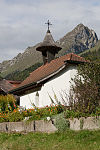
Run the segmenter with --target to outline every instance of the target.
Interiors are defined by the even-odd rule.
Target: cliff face
[[[67,33],[64,37],[57,41],[62,47],[63,48],[62,51],[64,53],[72,52],[78,54],[84,51],[93,47],[97,43],[98,39],[98,38],[95,32],[82,24],[80,24],[76,26],[71,32]]]
[[[86,50],[91,48],[92,47],[97,43],[98,39],[96,33],[92,30],[82,24],[80,24],[76,26],[72,31],[68,33],[63,37],[59,40],[56,42],[59,43],[62,48],[63,49],[59,52],[58,56],[61,56],[68,53],[72,52],[78,54]],[[21,71],[29,67],[38,62],[42,62],[42,57],[40,52],[36,51],[36,47],[40,44],[38,44],[32,47],[28,47],[25,51],[25,52],[21,54],[21,53],[19,54],[11,60],[2,62],[0,65],[0,70],[2,74],[3,75],[5,76],[6,75],[17,70]]]

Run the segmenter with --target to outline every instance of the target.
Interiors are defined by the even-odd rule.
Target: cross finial
[[[47,23],[44,23],[48,25],[48,29],[49,31],[49,26],[52,25],[49,21],[48,19]]]

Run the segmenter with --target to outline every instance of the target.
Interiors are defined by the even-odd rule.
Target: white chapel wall
[[[61,93],[62,95],[65,91],[68,95],[69,93],[71,84],[70,82],[72,77],[73,79],[76,74],[77,74],[77,70],[75,66],[69,66],[71,67],[67,68],[59,73],[47,82],[42,86],[41,91],[38,91],[39,97],[39,101],[40,102],[36,103],[36,92],[20,97],[20,106],[22,106],[28,108],[32,108],[32,104],[33,102],[36,106],[38,103],[38,107],[44,107],[48,105],[48,107],[51,103],[50,97],[52,97],[53,100],[54,98],[54,92],[56,95],[58,100],[62,103],[64,102],[62,102]],[[68,105],[68,101],[66,98],[66,102]]]

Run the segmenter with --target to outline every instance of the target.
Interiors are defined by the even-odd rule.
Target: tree
[[[72,108],[72,109],[77,110],[84,113],[90,113],[95,112],[97,107],[98,107],[100,100],[100,64],[94,63],[96,64],[92,63],[86,63],[88,64],[80,65],[78,67],[78,72],[77,76],[73,79],[74,83],[74,85],[72,85],[70,92],[70,104]]]

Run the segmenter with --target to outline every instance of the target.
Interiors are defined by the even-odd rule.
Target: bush
[[[91,113],[89,114],[94,113],[96,113],[96,109],[99,105],[100,97],[100,64],[87,63],[89,64],[85,64],[78,67],[78,75],[72,80],[74,81],[74,85],[72,85],[72,87],[70,91],[70,105],[72,110],[78,111],[84,113]]]
[[[14,111],[12,112],[5,114],[7,113],[0,113],[0,122],[15,122],[20,121],[24,119],[23,114],[22,114],[18,111]]]
[[[78,119],[82,117],[86,117],[84,118],[88,117],[93,116],[97,117],[100,116],[100,107],[97,108],[95,113],[86,113],[80,112],[77,110],[67,110],[62,113],[64,113],[64,117],[67,119],[70,118],[74,119],[72,118],[78,118]]]
[[[8,95],[10,94],[3,96],[2,94],[0,97],[0,112],[10,112],[8,111],[12,112],[16,107],[15,103],[16,101],[13,95]]]
[[[57,115],[55,119],[55,123],[54,123],[59,132],[64,132],[65,130],[70,128],[70,124],[69,120],[65,119],[64,114],[65,113],[60,113],[62,114]]]

